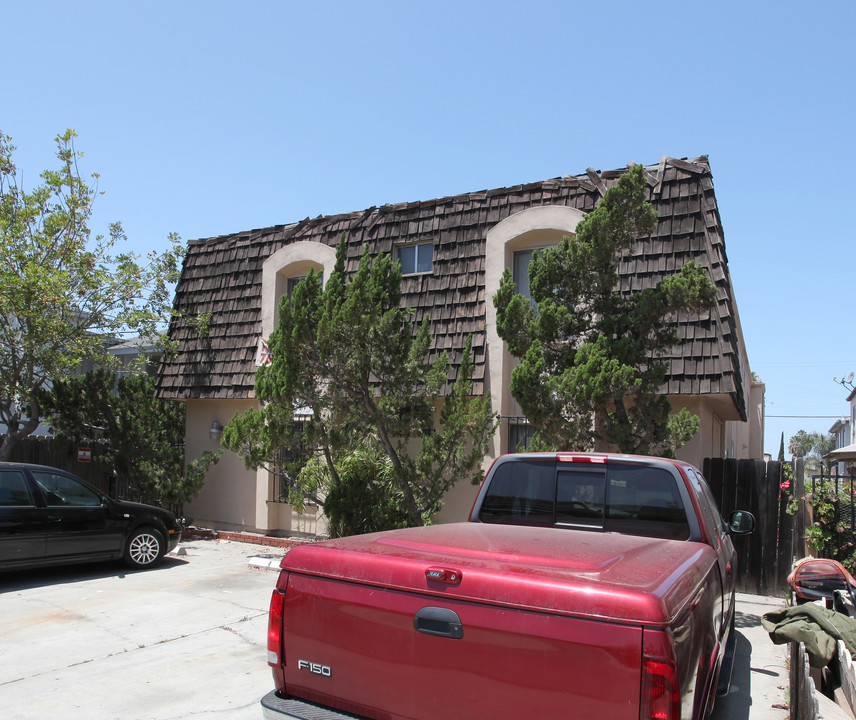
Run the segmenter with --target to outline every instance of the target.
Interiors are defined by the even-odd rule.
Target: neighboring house
[[[53,437],[52,429],[41,419],[40,424],[28,435],[34,437]],[[52,387],[52,378],[48,377],[43,368],[38,367],[35,374],[40,387],[47,390]],[[97,366],[92,359],[84,359],[74,371],[80,374],[93,370]],[[72,320],[73,324],[88,318],[88,314],[79,309],[75,311],[75,316]],[[16,355],[20,362],[21,358],[18,348],[7,348],[8,353]],[[0,435],[5,435],[8,429],[8,425],[0,421]],[[11,328],[20,328],[19,320],[13,317],[11,323]],[[16,412],[16,406],[14,402],[10,402],[7,412],[12,413]],[[20,420],[25,423],[28,419],[27,412],[22,410]],[[105,338],[105,344],[116,343],[114,338]],[[4,402],[7,398],[0,398]]]
[[[836,449],[827,455],[826,459],[833,461],[838,461],[839,472],[845,472],[849,469],[856,468],[856,388],[852,388],[853,373],[851,373],[847,381],[851,386],[851,391],[847,398],[850,408],[850,417],[839,421],[830,429],[830,433],[836,433]]]
[[[150,375],[155,376],[163,354],[161,343],[155,339],[144,337],[136,337],[118,342],[109,347],[107,352],[117,358],[119,366],[116,370],[118,375],[122,376],[135,373],[140,370],[140,366]]]
[[[265,358],[265,341],[275,326],[277,300],[312,268],[329,278],[340,236],[347,237],[347,270],[354,272],[366,242],[373,253],[393,253],[403,264],[402,303],[416,309],[415,321],[429,315],[434,338],[432,358],[445,350],[457,361],[469,333],[473,336],[475,394],[489,392],[502,421],[484,465],[525,439],[530,431],[508,389],[513,360],[497,335],[493,299],[504,268],[512,268],[521,291],[528,291],[528,264],[534,249],[552,245],[571,234],[625,169],[603,172],[589,169],[585,174],[419,202],[390,205],[190,242],[174,304],[185,318],[207,317],[205,333],[188,320],[174,320],[169,334],[179,347],[177,355],[164,361],[159,374],[159,395],[187,404],[186,450],[191,457],[215,446],[222,426],[236,414],[258,405],[253,392],[255,370]],[[675,319],[682,341],[665,359],[670,372],[663,388],[676,411],[684,406],[701,417],[701,429],[678,456],[700,465],[706,457],[761,458],[764,423],[763,384],[753,383],[727,264],[723,231],[707,156],[688,160],[668,158],[645,168],[652,203],[659,215],[659,227],[653,236],[642,238],[621,263],[621,291],[631,292],[650,287],[692,259],[707,268],[718,290],[716,307],[699,317],[681,315]],[[314,513],[298,517],[284,501],[278,477],[266,471],[248,471],[236,456],[228,452],[211,472],[198,499],[184,507],[190,519],[209,526],[274,533],[323,532]],[[451,492],[438,521],[465,519],[476,489],[463,482]]]
[[[829,430],[829,434],[833,436],[835,443],[835,450],[839,450],[845,448],[853,442],[851,434],[851,419],[846,417],[837,420]],[[842,461],[838,463],[838,469],[839,473],[844,473],[846,469],[846,463]]]

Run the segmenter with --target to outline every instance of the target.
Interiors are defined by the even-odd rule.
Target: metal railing
[[[294,468],[303,466],[311,455],[311,449],[306,447],[302,442],[290,448],[280,450],[271,473],[271,479],[269,495],[269,502],[288,503],[291,491],[296,487],[297,481]],[[295,434],[302,435],[308,420],[297,416],[294,420],[293,427]],[[306,500],[315,501],[314,497]]]

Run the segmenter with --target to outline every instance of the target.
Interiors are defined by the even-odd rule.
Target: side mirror
[[[753,532],[755,528],[755,518],[752,513],[745,511],[736,511],[731,514],[729,525],[729,530],[732,534],[741,535],[749,534]]]

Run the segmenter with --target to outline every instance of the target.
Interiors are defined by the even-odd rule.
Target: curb
[[[304,540],[297,538],[281,538],[241,532],[221,531],[198,528],[193,527],[186,530],[182,537],[182,541],[203,540],[214,540],[236,542],[263,546],[269,548],[281,549],[282,553],[259,553],[252,556],[248,559],[248,565],[256,569],[270,571],[278,571],[283,557],[291,548],[313,542],[313,540]],[[180,545],[175,554],[182,554]]]
[[[248,565],[256,569],[265,570],[279,571],[281,562],[285,554],[264,554],[262,555],[254,555],[248,559]]]

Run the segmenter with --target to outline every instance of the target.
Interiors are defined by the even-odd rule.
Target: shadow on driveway
[[[87,580],[110,578],[122,579],[127,575],[142,573],[156,573],[187,564],[187,561],[175,556],[168,555],[155,567],[147,569],[130,569],[120,560],[112,561],[83,563],[42,567],[34,569],[13,570],[0,572],[0,595],[10,592],[57,585],[70,584]]]

